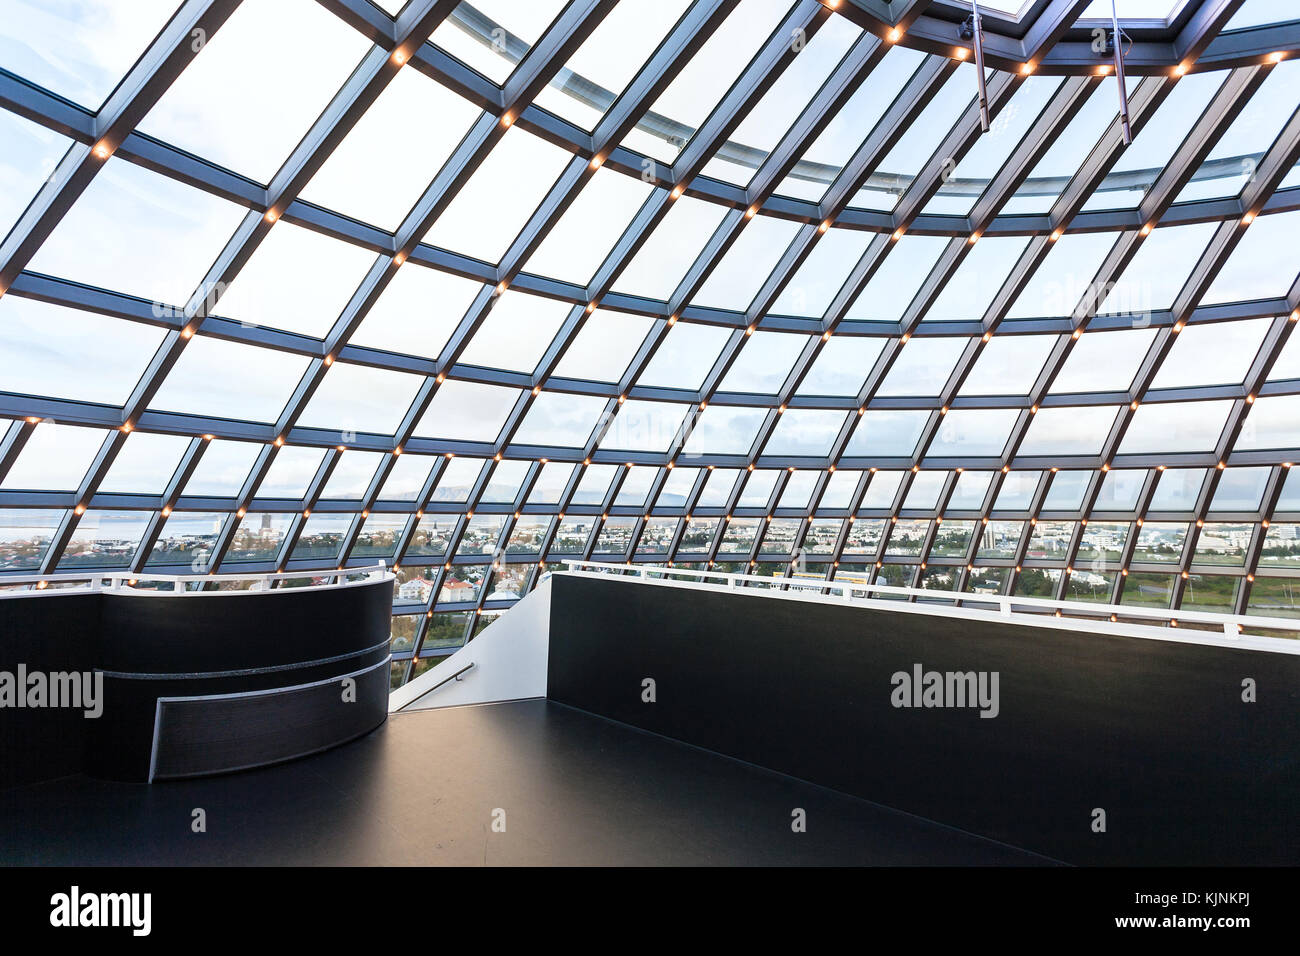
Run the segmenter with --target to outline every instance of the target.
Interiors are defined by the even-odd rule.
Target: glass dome
[[[1276,0],[1120,0],[1132,142],[1122,139],[1113,59],[1093,41],[1110,21],[1110,2],[1043,0],[982,4],[990,127],[982,130],[964,3],[857,0],[474,0],[186,0],[0,0],[0,580],[67,571],[303,571],[387,562],[400,568],[392,632],[396,683],[458,646],[565,559],[662,563],[781,576],[871,579],[960,595],[1017,594],[1111,603],[1300,617],[1300,481],[1290,467],[1300,448],[1300,244],[1300,12]]]

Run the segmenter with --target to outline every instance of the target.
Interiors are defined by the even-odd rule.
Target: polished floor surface
[[[369,736],[318,756],[241,774],[149,786],[111,783],[76,777],[0,793],[0,862],[8,864],[581,865],[1035,865],[1048,861],[1024,852],[542,700],[397,714]],[[805,833],[792,829],[795,810],[803,810]]]

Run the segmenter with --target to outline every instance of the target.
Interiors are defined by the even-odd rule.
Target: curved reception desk
[[[385,570],[330,572],[336,582],[297,587],[270,586],[274,577],[256,580],[260,587],[240,590],[186,590],[182,579],[170,590],[148,590],[95,580],[80,587],[0,592],[0,749],[4,756],[0,786],[10,786],[82,772],[107,779],[149,781],[213,774],[269,764],[320,751],[370,732],[386,719],[389,685],[389,630],[394,577]]]

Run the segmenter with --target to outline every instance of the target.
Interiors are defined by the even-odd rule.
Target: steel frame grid
[[[963,236],[1014,234],[1018,226],[995,215],[1098,81],[1082,74],[1068,79],[959,229],[936,229],[919,211],[938,184],[933,172],[910,183],[884,229],[951,235],[952,242],[892,337],[855,401],[824,404],[793,395],[827,338],[812,336],[778,396],[736,395],[717,390],[750,330],[770,328],[836,334],[846,309],[892,248],[886,231],[879,232],[820,321],[768,316],[766,311],[818,241],[818,221],[859,228],[847,204],[956,65],[932,56],[835,180],[807,222],[744,316],[715,315],[688,302],[745,226],[742,207],[787,217],[798,204],[771,193],[888,48],[891,28],[854,18],[868,30],[832,73],[742,193],[698,173],[794,56],[783,35],[796,28],[811,36],[829,15],[823,3],[798,2],[674,164],[659,171],[657,188],[588,287],[575,296],[563,283],[522,274],[519,268],[594,172],[592,156],[630,172],[632,155],[616,144],[734,5],[713,0],[694,3],[590,136],[571,136],[572,128],[529,103],[608,11],[599,2],[570,3],[501,88],[496,88],[425,42],[455,4],[414,1],[394,20],[360,0],[319,0],[376,44],[270,184],[262,188],[193,161],[131,129],[187,62],[183,40],[196,25],[216,31],[238,3],[186,2],[100,112],[92,117],[10,75],[0,75],[0,105],[72,136],[77,143],[0,249],[0,287],[16,294],[170,328],[164,347],[124,408],[107,410],[59,400],[4,400],[4,413],[20,418],[0,446],[0,477],[13,464],[40,418],[190,434],[191,442],[161,499],[97,495],[96,488],[125,441],[125,431],[108,431],[97,458],[74,495],[0,492],[0,505],[69,507],[41,568],[52,571],[83,510],[102,507],[153,510],[130,570],[140,570],[169,512],[195,506],[180,493],[205,449],[200,434],[267,441],[218,537],[213,566],[218,567],[244,513],[291,505],[295,516],[272,567],[299,569],[289,556],[343,449],[329,449],[301,502],[260,501],[255,493],[281,444],[335,444],[336,434],[294,425],[334,358],[425,374],[426,380],[396,436],[360,436],[347,447],[394,452],[373,477],[338,552],[347,555],[369,513],[409,513],[394,555],[400,561],[424,510],[386,507],[377,496],[399,452],[478,453],[489,459],[463,510],[472,515],[497,461],[523,450],[552,461],[580,461],[555,512],[564,515],[587,464],[685,464],[680,441],[664,456],[604,451],[595,432],[583,448],[514,448],[509,441],[583,319],[585,301],[656,315],[657,323],[615,390],[602,383],[564,380],[562,390],[606,396],[608,418],[626,397],[763,408],[767,417],[747,455],[702,456],[702,467],[861,467],[862,476],[827,564],[836,567],[856,509],[877,466],[910,468],[895,495],[894,521],[917,469],[988,466],[995,471],[979,520],[998,516],[992,505],[1007,467],[1051,466],[1013,455],[1031,418],[1023,412],[1001,457],[981,462],[925,457],[946,408],[1008,407],[956,396],[987,338],[972,343],[938,399],[882,403],[874,395],[907,335],[970,333],[921,325],[924,309],[970,248]],[[136,300],[21,270],[95,173],[92,144],[117,145],[117,155],[252,208],[177,320],[162,323]],[[1142,242],[1137,224],[1220,219],[1221,226],[1172,309],[1153,318],[1162,332],[1128,401],[1199,399],[1196,389],[1150,395],[1145,391],[1178,328],[1190,323],[1292,312],[1300,298],[1294,285],[1285,300],[1199,309],[1196,302],[1240,237],[1240,218],[1300,205],[1276,187],[1300,155],[1300,110],[1266,155],[1260,175],[1235,202],[1210,201],[1183,218],[1167,215],[1173,199],[1271,67],[1246,58],[1135,212],[1090,217],[1078,210],[1121,151],[1099,146],[1067,186],[1044,225],[1067,232],[1108,225],[1124,232],[1096,281],[1116,278]],[[394,74],[393,50],[409,51],[412,65],[487,109],[396,233],[389,235],[304,203],[295,196]],[[379,252],[368,276],[324,341],[238,324],[209,314],[217,296],[280,217]],[[417,243],[505,130],[502,115],[577,154],[496,268]],[[275,425],[267,427],[146,411],[147,405],[189,337],[185,330],[312,355],[311,367]],[[351,347],[346,342],[404,258],[487,281],[436,363]],[[763,449],[783,408],[928,408],[931,418],[910,459],[853,459],[842,456],[856,421],[850,414],[827,460],[765,458]],[[609,287],[666,212],[676,188],[734,206],[667,303],[627,302]],[[458,365],[457,359],[494,303],[494,282],[571,300],[574,308],[537,371],[527,377]],[[445,377],[519,386],[521,395],[495,444],[414,439],[414,426]],[[734,332],[699,392],[666,396],[636,386],[636,378],[677,318],[733,326]],[[1249,394],[1295,394],[1300,382],[1263,383],[1293,324],[1280,315],[1244,386],[1213,455],[1115,457],[1129,417],[1122,410],[1102,455],[1061,464],[1092,468],[1237,463],[1230,446],[1244,419]],[[1053,241],[1035,220],[1032,240],[977,329],[990,335]],[[1036,406],[1113,404],[1113,396],[1048,396],[1072,340],[1064,338],[1030,397]],[[1135,128],[1155,111],[1176,78],[1143,80],[1132,99]],[[968,107],[935,154],[959,159],[976,139]],[[1207,3],[1196,42],[1204,52],[1238,3]],[[721,518],[708,552],[690,557],[713,563],[744,483],[737,480]],[[1073,319],[1050,323],[1041,331],[1083,331],[1101,303],[1081,303]],[[1241,519],[1265,522],[1280,493],[1282,469],[1275,467],[1261,509]],[[1020,76],[996,74],[991,104],[995,112],[1019,88]],[[642,512],[624,555],[634,555],[644,523],[660,508],[614,508],[615,516]],[[1037,4],[1038,15],[1072,24],[1074,3]],[[819,481],[794,540],[801,542],[829,478],[827,471]],[[462,518],[448,542],[446,567],[472,562],[455,557],[468,518]],[[920,23],[922,3],[907,3],[893,25]],[[1098,471],[1076,517],[1085,521],[1102,481]],[[534,462],[516,500],[516,517],[541,467]],[[539,555],[505,562],[532,563],[546,556],[560,519],[555,518]],[[1196,533],[1193,524],[1178,571],[1188,571]],[[597,515],[608,515],[622,478],[614,480]],[[1212,471],[1196,517],[1203,520],[1217,475]],[[604,525],[600,518],[580,557],[590,557]],[[426,501],[442,470],[434,465],[420,499]],[[688,516],[709,472],[702,470],[686,508]],[[1280,456],[1255,454],[1240,462],[1279,464]],[[769,499],[769,522],[785,485],[782,477]],[[763,535],[755,533],[747,561],[759,560]],[[661,469],[646,501],[653,502],[669,473]],[[955,485],[956,471],[948,476],[935,518]],[[933,523],[917,563],[921,571],[938,522]],[[508,511],[497,545],[504,547],[513,526]],[[485,578],[475,610],[484,608],[491,577]],[[882,535],[875,561],[887,561],[887,535]],[[683,520],[669,548],[674,558],[686,524]],[[1258,558],[1263,529],[1257,524],[1251,551]],[[1051,478],[1039,484],[1039,506]]]

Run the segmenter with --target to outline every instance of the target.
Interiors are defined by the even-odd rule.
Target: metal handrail
[[[559,563],[581,573],[584,568],[629,571],[644,579],[651,580],[655,577],[682,577],[719,579],[727,589],[735,589],[742,581],[760,583],[771,589],[787,589],[837,594],[841,601],[855,601],[859,592],[869,601],[874,594],[924,598],[927,604],[938,601],[961,601],[973,604],[997,605],[1003,617],[1013,618],[1013,607],[1037,608],[1104,620],[1111,616],[1168,621],[1177,626],[1178,621],[1217,625],[1226,637],[1240,639],[1244,627],[1266,630],[1300,631],[1300,619],[1273,618],[1257,616],[1231,615],[1201,611],[1179,611],[1159,608],[1065,601],[1037,598],[943,591],[856,582],[787,578],[672,568],[648,564],[624,564],[566,559]]]
[[[106,591],[132,590],[141,582],[171,583],[173,592],[189,594],[202,592],[187,590],[186,585],[193,583],[216,583],[236,581],[252,581],[263,585],[259,590],[270,590],[272,582],[309,577],[332,579],[334,585],[345,583],[346,578],[356,575],[364,575],[371,578],[391,572],[384,560],[372,565],[354,567],[245,574],[233,573],[181,574],[137,573],[118,571],[63,572],[47,574],[0,576],[0,598],[46,590],[50,584],[84,582],[84,587],[62,589],[58,591]],[[12,588],[8,586],[25,584],[36,585],[31,589]]]

